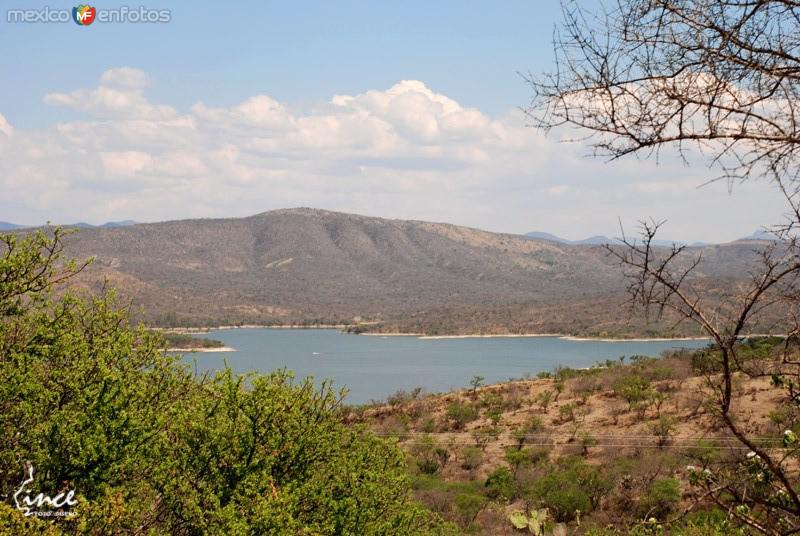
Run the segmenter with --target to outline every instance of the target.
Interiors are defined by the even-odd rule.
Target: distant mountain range
[[[358,329],[436,334],[449,333],[563,333],[604,336],[686,334],[686,325],[670,331],[671,322],[650,325],[621,306],[625,299],[625,281],[620,268],[604,249],[590,244],[572,245],[554,240],[488,232],[449,224],[376,218],[305,208],[272,211],[245,218],[185,220],[146,224],[86,228],[68,238],[66,255],[73,258],[95,257],[95,261],[73,284],[78,287],[100,289],[106,280],[122,291],[149,324],[168,326],[205,326],[239,324],[298,324],[351,323],[365,321]],[[755,256],[750,242],[699,247],[704,259],[697,274],[697,285],[727,290],[733,280],[746,278]]]
[[[137,224],[137,222],[132,220],[125,220],[123,221],[112,221],[97,225],[93,225],[88,223],[82,222],[67,224],[59,224],[63,227],[67,227],[87,229],[94,228],[112,228],[128,226]],[[14,230],[37,227],[35,226],[30,226],[20,225],[8,222],[0,222],[0,231]]]
[[[621,240],[617,238],[611,238],[600,235],[596,235],[585,239],[572,241],[547,232],[534,231],[524,234],[528,238],[552,241],[557,243],[575,245],[605,245],[622,244]],[[697,242],[689,243],[685,241],[678,241],[657,239],[652,242],[652,246],[663,247],[671,247],[673,244],[678,245],[684,245],[692,247],[701,247],[711,245],[709,242]],[[765,230],[757,230],[750,235],[736,240],[777,240],[775,235]]]
[[[601,235],[596,235],[580,240],[569,240],[547,232],[534,231],[523,234],[528,238],[545,240],[562,244],[579,245],[594,245],[621,244],[621,240]],[[139,223],[133,220],[124,220],[120,221],[111,221],[97,225],[81,222],[69,224],[59,224],[65,227],[71,227],[84,229],[101,228],[113,228],[130,226]],[[712,244],[707,242],[698,242],[688,243],[684,241],[677,241],[657,239],[653,241],[653,246],[669,247],[674,244],[681,245],[687,245],[691,247],[700,247]],[[776,240],[775,235],[762,229],[754,231],[750,236],[743,237],[737,240]],[[0,231],[15,230],[34,227],[0,221]]]

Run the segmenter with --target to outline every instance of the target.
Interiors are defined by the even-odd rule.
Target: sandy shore
[[[162,328],[158,327],[148,328],[157,331],[184,334],[206,334],[212,331],[239,329],[343,329],[350,326],[346,324],[342,324],[302,325],[270,325],[245,324],[241,325],[228,325],[201,327],[185,328]]]
[[[682,341],[694,341],[711,340],[711,337],[686,337],[664,338],[598,338],[586,337],[568,336],[559,336],[561,339],[574,341],[593,342],[659,342]]]
[[[364,332],[362,333],[358,333],[358,335],[370,336],[391,337],[412,337],[425,338],[424,334],[420,333],[394,333],[388,332],[390,333],[372,332]]]
[[[428,340],[443,339],[460,339],[483,338],[526,338],[549,337],[564,337],[560,334],[467,334],[463,335],[443,335],[429,336],[423,335],[418,338]]]
[[[169,352],[184,353],[189,353],[202,352],[206,353],[215,352],[233,352],[237,351],[233,348],[224,346],[223,347],[207,348],[168,348],[167,351]]]

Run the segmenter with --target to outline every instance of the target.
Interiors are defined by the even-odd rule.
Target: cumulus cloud
[[[16,129],[0,114],[0,187],[6,196],[0,202],[3,218],[23,222],[132,219],[149,221],[185,217],[240,216],[275,208],[303,205],[377,215],[446,221],[498,230],[553,230],[575,235],[613,232],[618,216],[628,216],[633,206],[638,210],[630,217],[687,215],[695,226],[698,214],[675,201],[670,207],[661,203],[665,190],[703,183],[702,175],[688,175],[685,167],[631,162],[610,166],[582,157],[582,147],[559,143],[525,126],[525,117],[517,110],[494,117],[438,92],[418,80],[403,80],[392,86],[351,95],[333,95],[328,101],[300,109],[262,93],[227,106],[209,106],[200,100],[183,111],[150,101],[145,93],[151,81],[144,71],[122,66],[103,72],[95,87],[46,94],[44,104],[79,110],[83,117],[38,129]],[[702,193],[707,199],[719,199],[719,194]]]
[[[136,69],[124,67],[105,71],[100,78],[100,84],[94,89],[80,89],[67,93],[50,93],[44,96],[45,104],[67,107],[81,111],[95,117],[108,119],[121,118],[155,120],[172,118],[177,115],[174,109],[168,106],[150,104],[143,94],[143,90],[149,83],[149,79],[145,73]]]
[[[101,75],[100,82],[105,85],[115,87],[134,89],[141,89],[150,85],[150,80],[147,74],[143,71],[135,68],[127,67],[120,67],[107,70]]]

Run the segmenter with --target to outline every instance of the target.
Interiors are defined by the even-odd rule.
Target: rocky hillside
[[[96,257],[94,264],[82,275],[81,284],[95,287],[106,279],[134,301],[150,323],[169,326],[241,323],[283,324],[290,323],[351,323],[362,319],[372,329],[436,333],[529,331],[583,333],[641,333],[652,329],[629,317],[620,305],[624,300],[624,281],[619,268],[601,246],[560,244],[517,235],[492,233],[448,224],[384,219],[302,208],[272,211],[245,218],[185,220],[110,228],[82,229],[68,239],[67,255],[79,258]],[[753,258],[753,242],[701,247],[704,259],[699,276],[709,284],[726,285],[728,280],[744,277]]]

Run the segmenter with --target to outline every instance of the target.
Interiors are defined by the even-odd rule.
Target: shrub
[[[268,374],[237,375],[227,367],[213,377],[195,378],[179,358],[163,353],[164,341],[158,336],[132,324],[127,308],[110,292],[86,299],[67,294],[54,299],[51,282],[74,274],[74,267],[63,268],[58,260],[63,232],[56,230],[49,236],[39,233],[0,236],[0,409],[0,496],[18,487],[22,470],[17,460],[30,460],[35,468],[37,490],[76,489],[80,503],[78,523],[45,524],[56,532],[95,534],[145,532],[155,534],[284,534],[341,532],[350,534],[405,533],[427,534],[440,523],[410,500],[404,455],[395,445],[361,429],[345,427],[337,413],[341,396],[326,383],[318,387],[311,379],[297,380],[285,369]],[[20,511],[0,508],[0,523],[14,533],[32,533]]]
[[[474,397],[478,389],[484,385],[485,377],[478,375],[474,375],[470,381],[471,390]]]
[[[554,486],[552,482],[546,481],[541,484],[548,487],[546,490],[542,489],[536,490],[542,504],[553,513],[554,518],[558,521],[563,522],[573,521],[581,513],[591,511],[591,502],[589,496],[584,491],[577,487],[573,486]]]
[[[430,436],[427,436],[414,443],[410,449],[410,453],[415,459],[417,467],[421,473],[429,475],[435,474],[443,467],[444,467],[449,459],[449,453],[446,448],[442,447]]]
[[[618,381],[614,386],[614,391],[615,395],[625,400],[629,405],[629,410],[633,409],[635,404],[643,402],[650,396],[650,382],[645,378],[639,375],[629,375]]]
[[[598,444],[598,440],[595,437],[588,433],[583,433],[580,437],[581,448],[582,454],[585,458],[589,453],[589,448],[596,446]]]
[[[461,429],[468,423],[478,418],[478,411],[473,405],[469,404],[455,402],[448,406],[446,414],[448,418],[452,423],[454,429]]]
[[[570,422],[574,422],[576,419],[575,408],[575,404],[571,403],[567,403],[559,408],[559,418],[562,423]]]
[[[499,467],[490,474],[485,482],[486,493],[489,498],[496,499],[512,500],[515,498],[514,485],[514,479],[512,474],[507,467]]]
[[[553,469],[535,483],[531,491],[532,499],[536,500],[551,511],[557,521],[566,522],[574,520],[577,516],[577,512],[586,513],[590,512],[598,506],[601,498],[611,487],[610,482],[601,476],[600,470],[587,464],[582,459],[567,459],[562,461],[561,465]]]
[[[525,442],[529,440],[531,435],[536,434],[544,428],[542,420],[537,416],[531,416],[524,425],[515,431],[513,435],[517,441],[517,448],[521,449]]]
[[[475,520],[477,516],[487,503],[487,498],[479,494],[463,492],[456,495],[455,500],[455,506],[459,516],[459,520],[462,525],[466,527],[472,524]]]
[[[655,422],[651,423],[649,427],[651,432],[658,437],[658,443],[659,447],[663,447],[668,443],[674,428],[674,418],[667,416],[660,416]]]
[[[540,393],[536,398],[539,405],[543,412],[543,413],[547,413],[548,408],[550,404],[553,400],[553,391],[547,390]]]
[[[461,467],[466,470],[473,470],[480,466],[483,461],[483,453],[481,449],[477,447],[466,447],[462,453],[462,458]]]
[[[662,520],[675,510],[681,499],[680,484],[676,478],[662,478],[654,481],[640,502],[639,507],[639,512],[642,517],[654,517]]]

